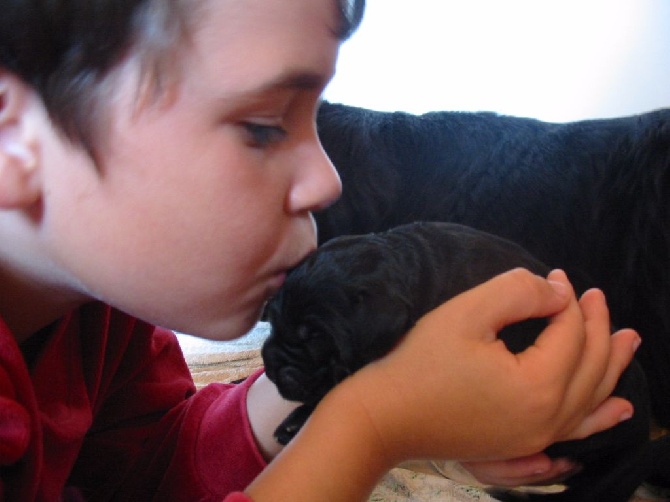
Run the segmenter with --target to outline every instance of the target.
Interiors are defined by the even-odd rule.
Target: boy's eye
[[[242,124],[248,136],[248,142],[251,147],[258,148],[262,148],[267,147],[284,140],[287,134],[286,130],[282,127],[277,125],[269,125],[258,123],[246,122]]]

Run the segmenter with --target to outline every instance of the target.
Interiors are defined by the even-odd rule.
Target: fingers
[[[578,439],[582,439],[593,434],[612,427],[623,421],[632,417],[634,411],[631,403],[622,398],[616,397],[610,397],[601,404],[590,414],[583,419],[578,426],[573,429],[565,438],[567,440]]]
[[[584,315],[587,334],[587,341],[583,360],[581,365],[583,378],[594,385],[595,389],[594,398],[597,404],[610,395],[617,383],[621,374],[630,363],[635,351],[640,343],[640,339],[636,332],[630,329],[620,330],[612,336],[609,321],[609,314],[604,296],[600,290],[590,290],[585,293],[579,301]]]
[[[571,288],[564,274],[556,280],[548,280],[523,269],[515,269],[499,275],[462,295],[465,309],[469,303],[472,308],[476,308],[476,312],[469,313],[468,317],[480,328],[487,328],[489,336],[493,336],[505,326],[533,317],[547,317],[555,314],[564,308],[570,300]],[[467,302],[465,298],[478,296],[477,302]],[[479,334],[487,330],[473,329],[472,334]]]
[[[586,292],[578,302],[571,301],[567,308],[552,319],[550,325],[540,336],[534,346],[540,350],[531,350],[521,354],[527,364],[539,371],[553,390],[552,399],[556,404],[554,423],[565,424],[557,429],[558,439],[579,439],[612,426],[633,415],[632,405],[623,399],[609,398],[623,372],[630,362],[639,343],[639,337],[635,331],[626,329],[611,335],[609,313],[603,293],[594,289]],[[562,280],[561,273],[554,273],[553,279]]]
[[[577,427],[573,429],[566,439],[580,439],[614,426],[620,422],[633,416],[634,410],[630,402],[618,397],[609,397],[619,379],[621,374],[630,363],[635,351],[640,344],[640,338],[634,330],[626,329],[617,332],[610,337],[611,345],[608,362],[605,373],[595,391],[592,399],[596,406],[592,413],[586,416]]]
[[[564,272],[554,271],[546,279],[519,269],[501,275],[456,297],[422,318],[393,352],[362,369],[341,385],[348,386],[363,405],[377,431],[382,431],[384,449],[395,460],[420,457],[464,459],[498,459],[538,452],[553,442],[586,436],[615,424],[622,418],[630,415],[631,405],[622,399],[608,398],[632,355],[637,336],[632,330],[623,330],[610,337],[609,314],[602,293],[596,290],[586,293],[579,302]],[[531,317],[551,317],[550,323],[533,346],[518,354],[511,354],[497,338],[497,332],[504,326]],[[518,484],[541,481],[559,474],[560,468],[552,462],[547,471],[531,474],[530,480],[522,468],[540,460],[532,456],[506,466],[501,473],[493,474]],[[496,416],[496,426],[491,424],[490,416]],[[472,403],[473,394],[482,398]],[[453,353],[469,356],[453,358]],[[446,423],[451,434],[444,434]],[[495,471],[500,465],[489,464]],[[440,423],[439,430],[430,428]],[[383,388],[393,392],[379,392]]]
[[[561,458],[552,460],[544,452],[524,457],[501,461],[479,462],[463,462],[462,464],[480,483],[498,486],[511,487],[538,484],[549,484],[578,470],[579,466],[569,460]]]
[[[565,400],[568,405],[581,403],[587,412],[592,410],[611,394],[623,367],[617,367],[609,371],[610,377],[605,381],[605,377],[611,364],[611,332],[609,314],[603,294],[598,290],[590,290],[583,295],[578,304],[579,311],[583,319],[583,329],[576,332],[581,339],[582,345],[581,350],[575,359],[575,364],[572,372],[565,375],[567,379],[567,388]]]
[[[566,394],[566,404],[580,406],[587,414],[566,437],[571,438],[581,438],[614,425],[624,417],[632,416],[632,406],[627,401],[620,399],[608,399],[615,387],[621,375],[632,359],[640,337],[632,330],[622,330],[611,336],[609,314],[603,294],[598,290],[590,290],[579,300],[584,317],[586,340],[582,357],[574,373]]]
[[[549,274],[548,279],[553,285],[561,285],[565,290],[567,299],[565,308],[551,317],[548,327],[538,336],[533,346],[519,354],[519,358],[524,364],[535,368],[535,372],[544,375],[548,381],[554,382],[556,390],[567,388],[574,377],[574,373],[579,366],[587,340],[583,314],[575,296],[574,291],[564,272],[556,269]]]
[[[611,344],[610,353],[610,361],[605,375],[602,380],[602,385],[606,385],[607,389],[601,390],[601,394],[609,395],[608,390],[609,386],[616,385],[621,374],[628,366],[632,361],[634,354],[641,344],[641,339],[637,332],[631,329],[622,329],[611,335],[610,340]]]
[[[616,375],[609,371],[613,379],[603,380],[612,362],[610,358],[612,346],[611,341],[611,330],[609,312],[603,293],[599,290],[593,289],[584,293],[579,302],[584,319],[584,324],[586,335],[584,354],[576,376],[582,378],[585,384],[601,390],[595,393],[595,398],[599,402],[605,399],[612,391],[624,366],[614,368]]]

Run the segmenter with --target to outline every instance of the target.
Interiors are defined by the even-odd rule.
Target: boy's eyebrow
[[[295,70],[291,70],[283,73],[269,81],[252,90],[251,93],[262,93],[275,90],[289,89],[306,90],[313,90],[322,89],[330,79],[330,75],[326,76],[317,72]]]

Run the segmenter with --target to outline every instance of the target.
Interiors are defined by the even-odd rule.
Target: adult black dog
[[[316,215],[320,243],[338,235],[375,232],[413,221],[449,221],[467,225],[516,241],[549,266],[564,268],[572,279],[604,289],[615,325],[636,328],[644,341],[636,356],[647,373],[655,418],[665,427],[670,427],[670,108],[630,117],[558,124],[488,113],[434,112],[419,116],[403,113],[387,113],[325,102],[320,108],[317,121],[320,140],[340,174],[344,193],[337,203]]]
[[[422,315],[452,297],[514,267],[524,267],[542,275],[549,273],[548,267],[511,241],[456,224],[423,222],[401,226],[384,233],[341,237],[327,242],[290,273],[282,289],[270,302],[266,312],[273,329],[262,350],[267,375],[285,398],[305,403],[278,428],[277,437],[284,443],[290,439],[319,401],[334,385],[370,361],[388,352]],[[567,491],[558,495],[544,496],[550,500],[626,502],[648,474],[648,443],[650,414],[645,379],[641,368],[634,362],[623,374],[614,393],[630,400],[636,411],[633,419],[586,439],[552,445],[547,452],[554,457],[569,456],[584,465],[582,472],[570,479]],[[532,344],[546,323],[545,319],[535,319],[512,325],[501,332],[501,337],[512,352],[519,352]]]

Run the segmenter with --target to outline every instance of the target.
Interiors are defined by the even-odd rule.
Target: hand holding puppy
[[[553,442],[581,438],[612,426],[633,413],[631,404],[622,399],[609,397],[640,340],[633,330],[621,330],[611,336],[608,311],[602,292],[590,290],[578,301],[564,272],[554,271],[545,279],[518,268],[501,275],[450,300],[423,317],[395,349],[342,382],[325,397],[301,431],[247,491],[254,499],[295,497],[295,487],[288,480],[302,477],[301,492],[305,501],[326,491],[333,501],[363,499],[381,475],[401,461],[414,458],[445,458],[465,460],[501,460],[535,454]],[[533,346],[518,354],[510,353],[496,334],[503,326],[531,317],[550,317],[550,323]],[[309,466],[309,481],[314,487],[314,494],[305,489],[305,466]]]
[[[610,336],[609,317],[603,294],[596,290],[589,291],[578,302],[564,272],[556,271],[545,281],[523,270],[513,270],[457,297],[424,316],[396,350],[353,377],[350,382],[389,456],[402,460],[409,457],[444,457],[466,459],[499,459],[532,454],[557,441],[582,438],[614,425],[632,414],[630,403],[618,398],[608,398],[622,372],[631,360],[638,337],[632,330],[622,330]],[[515,356],[495,336],[503,326],[526,318],[550,315],[552,321],[533,346]]]

